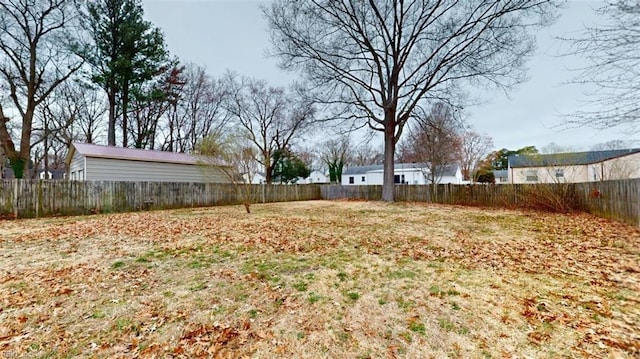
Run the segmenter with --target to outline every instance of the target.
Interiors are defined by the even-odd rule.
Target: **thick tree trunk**
[[[265,180],[266,184],[272,184],[272,180],[273,166],[271,163],[271,156],[270,154],[266,154],[264,155],[265,173]]]
[[[8,157],[10,166],[11,166],[15,178],[16,178],[20,179],[25,178],[25,170],[27,166],[28,160],[23,159],[21,153],[17,152],[15,157]]]
[[[45,136],[43,146],[44,144],[44,179],[50,179],[48,173],[49,175],[49,159],[48,155],[49,147],[49,143],[48,138],[49,134],[48,125],[45,119]]]
[[[24,114],[22,123],[22,127],[20,145],[20,149],[17,153],[18,156],[10,162],[16,178],[29,178],[29,169],[31,142],[32,126],[35,109],[32,101],[28,101],[27,110]]]
[[[382,201],[389,202],[394,202],[394,167],[395,145],[395,121],[387,120],[384,133],[384,157],[383,178]]]
[[[116,113],[115,115],[116,107],[116,99],[115,90],[111,89],[107,89],[109,106],[108,111],[108,146],[115,146],[116,144],[115,130],[116,118]]]
[[[6,157],[9,161],[9,164],[13,171],[15,178],[24,178],[27,173],[30,156],[30,139],[32,127],[31,122],[33,118],[34,110],[27,110],[23,119],[22,137],[20,142],[21,150],[17,151],[9,133],[6,124],[9,119],[5,117],[2,111],[0,111],[0,146],[1,144]],[[22,148],[26,148],[27,150],[23,152]]]
[[[128,146],[127,136],[128,116],[129,91],[129,83],[125,79],[122,91],[122,147],[125,148]]]

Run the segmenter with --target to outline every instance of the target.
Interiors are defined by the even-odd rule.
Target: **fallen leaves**
[[[237,207],[229,207],[0,222],[0,355],[10,352],[27,358],[40,356],[221,358],[282,356],[387,357],[419,356],[426,350],[435,357],[450,355],[476,357],[488,354],[515,356],[514,348],[585,357],[634,357],[640,355],[640,230],[583,214],[560,215],[445,206],[320,201],[316,202],[255,205],[253,214],[239,216]],[[358,300],[348,300],[344,293],[358,293]],[[426,348],[420,342],[438,343]]]

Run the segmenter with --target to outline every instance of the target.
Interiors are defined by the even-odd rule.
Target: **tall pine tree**
[[[122,142],[123,147],[127,147],[128,110],[131,99],[131,89],[138,85],[150,80],[162,72],[168,64],[168,54],[161,31],[143,18],[143,11],[140,0],[95,0],[87,4],[87,27],[90,32],[92,43],[85,48],[84,54],[87,61],[92,66],[91,80],[103,88],[107,94],[108,102],[108,143],[111,147],[116,145],[116,125],[118,117],[121,116]]]

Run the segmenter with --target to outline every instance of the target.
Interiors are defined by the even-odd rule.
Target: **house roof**
[[[459,168],[459,165],[455,164],[446,164],[448,165],[444,165],[440,170],[442,171],[441,175],[444,176],[456,176],[457,172]]]
[[[73,154],[73,149],[85,157],[91,157],[115,159],[122,159],[138,161],[153,162],[188,164],[197,164],[205,162],[204,157],[197,156],[189,154],[161,151],[127,148],[109,146],[92,144],[78,143],[72,143],[72,148],[69,154],[70,159]],[[224,165],[221,161],[218,165]]]
[[[383,171],[383,165],[370,165],[368,166],[354,166],[346,168],[343,172],[343,175],[358,175],[365,174],[369,172],[378,172]],[[416,169],[420,170],[428,166],[428,164],[422,163],[398,163],[394,164],[395,171],[399,170]],[[454,164],[444,165],[442,176],[455,176],[459,167],[458,165]]]
[[[491,171],[493,172],[495,178],[507,178],[508,176],[508,170],[495,170]]]
[[[538,155],[517,155],[509,156],[509,165],[511,168],[532,167],[562,166],[573,165],[584,165],[596,163],[636,153],[640,153],[640,148],[635,149],[613,150],[578,152]]]
[[[354,166],[348,167],[344,170],[342,174],[345,175],[352,175],[365,174],[368,172],[382,170],[384,166],[380,165],[371,165],[367,166]]]

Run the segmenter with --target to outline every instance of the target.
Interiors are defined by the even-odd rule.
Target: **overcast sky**
[[[554,25],[538,33],[538,51],[529,63],[529,80],[507,96],[500,92],[489,94],[482,105],[465,109],[467,122],[492,137],[496,148],[515,149],[531,145],[541,148],[552,142],[576,150],[587,150],[594,144],[618,139],[631,140],[621,129],[600,131],[588,128],[562,129],[562,114],[570,113],[584,105],[586,98],[583,94],[586,89],[579,86],[566,84],[574,75],[569,69],[580,65],[581,58],[557,57],[565,45],[554,37],[578,33],[584,24],[591,24],[597,20],[592,9],[600,5],[599,1],[572,1]],[[184,62],[191,62],[205,66],[211,75],[219,77],[227,70],[232,70],[242,75],[264,79],[275,85],[286,85],[296,78],[295,74],[284,72],[278,69],[276,59],[266,57],[265,52],[270,46],[265,21],[259,6],[264,1],[238,0],[143,0],[146,18],[163,31],[170,52]]]

